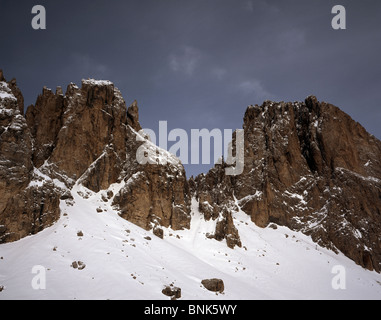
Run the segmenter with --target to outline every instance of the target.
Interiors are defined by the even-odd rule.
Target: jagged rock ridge
[[[305,102],[285,103],[278,103],[267,101],[261,106],[249,106],[244,116],[245,150],[245,161],[244,172],[239,176],[223,176],[221,166],[217,166],[207,174],[196,177],[196,195],[200,201],[200,210],[208,216],[215,215],[225,209],[233,213],[237,205],[249,215],[258,226],[265,227],[271,222],[305,233],[320,245],[336,251],[340,251],[363,267],[381,272],[381,142],[371,135],[360,125],[339,109],[331,104],[320,102],[311,95]]]
[[[0,71],[0,106],[0,191],[1,195],[0,202],[0,242],[13,241],[37,232],[50,225],[59,218],[59,191],[51,179],[42,179],[40,174],[35,171],[32,162],[32,137],[23,114],[20,110],[20,91],[16,86],[15,79],[8,84]]]
[[[309,235],[320,245],[343,253],[363,267],[380,272],[381,252],[380,232],[381,228],[381,142],[367,133],[365,129],[340,110],[311,96],[305,102],[285,103],[266,102],[261,106],[249,106],[244,117],[245,157],[244,172],[238,176],[226,176],[224,162],[203,175],[187,181],[184,168],[177,158],[152,144],[141,130],[137,101],[128,108],[119,90],[109,81],[83,80],[81,88],[69,83],[65,95],[60,87],[54,93],[45,87],[34,105],[29,106],[24,118],[22,95],[14,79],[8,84],[0,70],[0,193],[0,242],[13,241],[37,232],[53,223],[60,217],[60,201],[71,201],[72,186],[82,184],[91,192],[101,192],[103,201],[111,202],[122,217],[147,230],[154,229],[156,234],[161,234],[159,227],[171,227],[176,230],[190,227],[191,198],[195,196],[205,220],[214,220],[216,224],[215,232],[206,237],[220,241],[225,240],[230,248],[243,246],[234,221],[234,213],[241,208],[260,228],[275,223]],[[142,164],[137,161],[137,152],[143,144],[150,152],[150,163]]]
[[[1,163],[0,172],[1,177],[0,190],[3,195],[0,204],[0,242],[13,241],[37,232],[50,225],[60,217],[60,200],[70,200],[72,187],[78,182],[94,192],[106,191],[105,201],[111,201],[120,212],[121,216],[146,229],[162,226],[171,227],[175,230],[190,227],[190,201],[185,171],[179,160],[155,146],[151,146],[159,157],[164,154],[169,161],[164,165],[160,163],[142,165],[138,163],[136,157],[137,149],[144,143],[151,143],[137,131],[141,129],[138,117],[138,108],[136,100],[128,109],[118,89],[110,81],[83,80],[81,89],[74,84],[69,85],[64,96],[62,88],[58,88],[55,93],[45,87],[34,105],[29,106],[25,116],[20,112],[19,99],[13,92],[19,93],[15,80],[7,84],[1,71],[0,104]],[[113,185],[118,185],[114,194],[106,190]]]

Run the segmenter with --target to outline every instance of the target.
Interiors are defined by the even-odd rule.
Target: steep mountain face
[[[13,92],[21,92],[15,86],[15,82],[13,79],[11,84],[6,83],[4,77],[0,71],[0,115],[0,191],[1,195],[0,202],[0,242],[13,241],[42,230],[46,226],[50,225],[59,218],[59,194],[52,181],[48,179],[42,180],[40,176],[34,170],[32,159],[32,138],[25,119],[20,111],[20,104]]]
[[[35,106],[30,106],[27,110],[25,117],[29,128],[34,139],[34,144],[32,160],[34,165],[37,167],[41,167],[50,156],[54,147],[54,143],[59,132],[63,125],[64,99],[61,88],[57,88],[57,93],[55,94],[49,89],[45,87],[41,95],[38,96]]]
[[[187,181],[184,168],[179,159],[154,145],[140,128],[138,104],[135,100],[128,109],[119,90],[109,81],[83,80],[81,88],[69,83],[65,95],[60,87],[55,93],[45,87],[34,105],[29,106],[24,118],[23,111],[24,100],[15,80],[7,82],[0,70],[0,227],[0,242],[11,242],[42,230],[59,219],[63,202],[67,206],[75,205],[75,199],[79,196],[86,199],[97,193],[105,205],[110,206],[123,218],[146,230],[153,229],[159,237],[163,234],[161,227],[177,230],[190,229],[191,213],[196,202],[204,220],[214,225],[214,231],[206,234],[207,238],[225,242],[229,248],[245,247],[234,215],[244,211],[258,227],[281,225],[308,235],[319,245],[344,254],[366,269],[381,272],[381,142],[366,132],[364,128],[336,107],[309,96],[304,102],[278,103],[267,101],[261,106],[249,106],[244,117],[244,172],[237,176],[226,175],[225,170],[228,166],[224,161],[208,172]]]
[[[184,169],[179,160],[153,145],[137,131],[141,130],[136,100],[128,110],[118,89],[110,81],[83,80],[81,89],[74,84],[69,85],[65,95],[60,87],[54,94],[50,89],[44,88],[35,105],[28,107],[25,118],[21,112],[19,100],[15,94],[21,92],[16,87],[14,79],[9,85],[5,80],[1,71],[1,117],[0,121],[1,147],[1,173],[0,191],[3,195],[0,204],[0,230],[1,242],[15,241],[29,234],[33,234],[52,224],[60,215],[60,199],[70,201],[72,187],[78,183],[95,192],[103,191],[106,196],[102,198],[112,203],[120,211],[121,216],[146,229],[162,226],[171,227],[176,230],[190,227],[190,200],[188,196],[188,185]],[[144,144],[149,144],[152,150],[152,161],[165,155],[166,163],[146,164],[139,164],[136,156],[138,148]],[[113,191],[107,190],[114,185]]]
[[[261,106],[249,106],[244,117],[245,147],[245,163],[244,172],[239,176],[221,178],[220,170],[216,167],[205,176],[196,177],[198,187],[196,193],[200,202],[200,211],[212,214],[221,210],[221,205],[234,211],[235,204],[245,211],[258,226],[265,227],[272,223],[285,226],[309,235],[320,245],[343,253],[365,268],[380,272],[381,264],[381,142],[366,132],[364,128],[335,106],[322,102],[311,96],[303,103],[276,103],[268,101]],[[214,183],[222,183],[219,188],[211,188]]]
[[[215,220],[216,224],[215,232],[207,236],[218,241],[226,240],[227,246],[233,249],[236,246],[241,247],[242,245],[239,234],[234,224],[232,217],[232,213],[239,210],[234,197],[234,177],[225,174],[225,170],[227,166],[224,161],[221,165],[217,165],[206,174],[207,175],[202,174],[196,177],[193,181],[191,177],[192,192],[198,201],[199,203],[199,211],[203,214],[206,221]]]
[[[126,126],[126,106],[118,90],[114,88],[113,84],[108,82],[98,82],[84,81],[81,89],[73,84],[69,84],[65,97],[58,88],[56,95],[48,89],[44,89],[42,94],[38,98],[35,106],[30,106],[27,111],[26,118],[34,139],[34,163],[36,167],[52,167],[57,174],[68,178],[73,183],[82,177],[82,182],[90,189],[94,191],[105,189],[112,183],[116,181],[121,170],[121,162],[125,155]],[[92,167],[99,172],[94,179]]]

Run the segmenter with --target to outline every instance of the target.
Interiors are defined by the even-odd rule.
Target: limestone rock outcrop
[[[381,159],[381,142],[338,108],[330,104],[318,101],[316,97],[310,96],[303,102],[288,103],[267,101],[261,106],[249,106],[244,116],[245,158],[244,172],[240,175],[222,178],[220,174],[209,174],[194,179],[203,182],[198,184],[196,193],[200,201],[200,210],[206,212],[206,216],[212,216],[221,211],[221,204],[233,213],[237,204],[259,227],[266,227],[272,222],[309,235],[319,244],[336,252],[340,251],[363,267],[380,272],[381,268]],[[205,183],[209,186],[215,184],[217,188],[204,187]],[[219,172],[215,167],[211,172]]]
[[[20,111],[20,104],[13,92],[18,91],[15,87],[15,82],[11,85],[1,80],[0,85],[0,189],[1,196],[0,201],[0,243],[17,240],[30,234],[34,234],[51,224],[58,219],[60,213],[59,206],[59,193],[54,185],[51,181],[40,181],[38,173],[34,171],[32,160],[33,147],[31,134],[25,119]],[[2,80],[6,80],[4,78],[1,73]]]
[[[34,165],[38,168],[42,166],[46,160],[50,157],[54,149],[57,137],[58,134],[63,125],[63,114],[65,109],[63,93],[62,95],[58,89],[56,95],[49,89],[45,87],[42,92],[38,97],[35,105],[28,108],[25,117],[34,140],[33,161]]]
[[[133,130],[131,139],[127,147],[128,155],[123,168],[123,184],[113,199],[113,205],[120,210],[121,216],[130,221],[145,229],[151,229],[157,226],[171,227],[175,230],[188,229],[190,226],[190,197],[188,184],[184,168],[179,159],[152,144],[149,140],[146,140],[143,132],[138,133]],[[140,147],[147,151],[148,163],[140,163],[137,159],[137,154]]]
[[[234,194],[233,183],[234,177],[225,174],[226,163],[223,160],[222,164],[218,164],[206,174],[199,175],[194,180],[194,194],[199,203],[199,211],[203,214],[206,221],[212,220],[216,221],[216,226],[214,234],[209,234],[207,238],[212,238],[218,241],[226,240],[227,246],[233,249],[236,246],[241,247],[242,245],[238,231],[234,224],[232,213],[238,209],[234,202]]]
[[[156,153],[165,155],[170,160],[166,163],[159,162],[140,164],[137,159],[138,149],[144,144],[149,142],[140,130],[138,107],[136,101],[127,109],[125,102],[119,90],[109,81],[90,80],[83,80],[81,89],[73,84],[69,84],[65,96],[60,89],[55,94],[50,90],[45,88],[34,106],[30,106],[26,114],[27,122],[33,137],[34,145],[34,165],[46,174],[61,181],[70,189],[77,182],[94,192],[106,191],[114,183],[119,185],[118,192],[109,199],[120,212],[122,217],[146,229],[150,229],[158,225],[176,229],[189,228],[190,220],[190,212],[187,181],[184,169],[179,160],[165,151],[149,143],[155,159]]]
[[[50,226],[60,217],[60,202],[71,199],[74,185],[82,185],[92,192],[101,194],[102,201],[109,202],[122,217],[161,237],[165,234],[163,227],[177,230],[190,228],[192,196],[198,201],[199,210],[207,221],[215,220],[215,231],[207,236],[218,241],[225,241],[230,248],[242,247],[239,231],[235,224],[235,213],[241,209],[260,227],[282,225],[311,236],[316,243],[337,252],[341,252],[365,268],[381,273],[381,142],[337,107],[311,96],[304,101],[291,103],[266,101],[260,106],[248,106],[243,120],[244,140],[244,169],[242,174],[235,176],[226,175],[227,164],[224,160],[207,173],[188,180],[183,166],[178,158],[153,144],[143,131],[139,122],[139,110],[136,99],[128,109],[119,90],[109,81],[83,80],[81,88],[69,83],[65,94],[59,86],[55,93],[45,87],[34,105],[29,106],[24,117],[24,99],[15,79],[7,83],[0,69],[0,243],[14,241]]]
[[[11,92],[16,99],[17,101],[18,109],[21,115],[25,114],[24,113],[24,98],[22,94],[20,89],[18,88],[16,79],[14,78],[10,81],[8,83],[6,80],[3,73],[3,70],[0,69],[0,82],[7,82],[6,84],[7,84],[7,88],[10,89]]]

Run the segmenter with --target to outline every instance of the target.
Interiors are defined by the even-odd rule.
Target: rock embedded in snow
[[[164,237],[164,233],[162,228],[157,227],[156,226],[153,230],[154,235],[161,239],[165,238]]]
[[[224,293],[225,287],[223,280],[214,278],[212,279],[206,279],[201,281],[202,285],[208,290],[214,292]]]
[[[81,261],[74,261],[71,266],[72,268],[80,270],[82,270],[87,266]]]
[[[181,288],[170,286],[166,286],[162,291],[163,294],[169,297],[171,297],[172,300],[180,299],[181,297]]]
[[[216,226],[214,237],[217,241],[222,241],[220,240],[226,239],[227,246],[232,249],[236,248],[235,247],[235,246],[242,247],[242,245],[238,231],[234,224],[232,216],[232,213],[226,209],[222,212],[222,217],[217,221]]]
[[[196,177],[192,182],[192,189],[199,203],[199,210],[207,221],[211,220],[216,221],[216,226],[214,234],[210,234],[206,237],[215,239],[218,241],[226,240],[227,246],[232,249],[236,246],[241,247],[242,245],[239,234],[237,230],[232,217],[232,213],[238,208],[234,203],[234,199],[232,185],[233,182],[232,177],[225,174],[226,163],[224,162],[213,167],[206,175],[203,174]]]

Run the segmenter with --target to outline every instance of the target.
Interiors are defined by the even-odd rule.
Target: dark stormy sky
[[[303,100],[310,94],[316,95],[319,100],[333,103],[349,114],[375,136],[381,138],[380,122],[381,118],[381,0],[350,0],[280,0],[133,0],[129,1],[101,0],[82,1],[0,0],[0,66],[8,79],[16,77],[25,97],[26,105],[33,104],[44,85],[53,88],[74,82],[80,85],[82,78],[109,79],[120,89],[128,105],[137,98],[140,110],[140,120],[143,127],[157,130],[159,120],[167,120],[169,129],[240,129],[246,107],[251,104],[261,104],[264,100],[287,101]],[[36,31],[31,28],[31,8],[37,4],[44,5],[47,11],[47,30]],[[332,30],[332,7],[337,4],[345,5],[347,15],[347,30]],[[186,165],[188,176],[204,171],[210,166]]]

